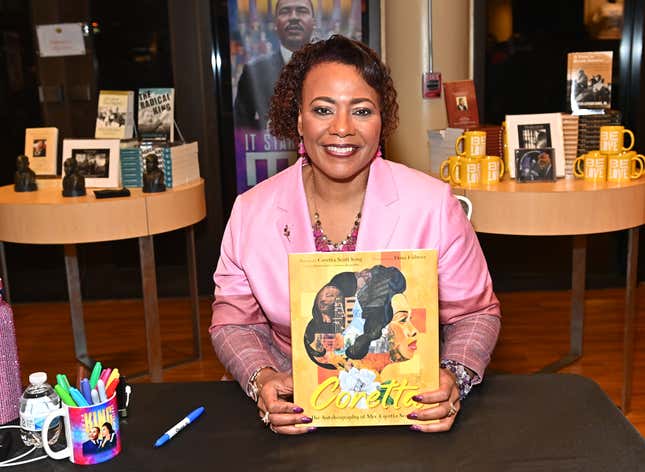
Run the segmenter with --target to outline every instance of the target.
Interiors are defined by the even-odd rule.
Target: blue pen
[[[76,404],[80,407],[83,406],[81,407],[89,406],[89,404],[83,396],[79,391],[79,390],[73,387],[70,387],[69,392]]]
[[[83,378],[81,381],[80,386],[80,390],[82,394],[85,399],[90,405],[93,403],[92,400],[90,384],[89,380],[87,378]]]
[[[186,426],[194,421],[204,412],[205,408],[203,407],[199,407],[190,413],[183,419],[173,427],[165,433],[155,442],[154,447],[160,447],[168,441],[173,437]]]

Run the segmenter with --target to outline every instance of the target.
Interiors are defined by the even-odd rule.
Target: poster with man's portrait
[[[263,180],[284,169],[297,158],[296,151],[298,143],[273,137],[268,130],[268,117],[269,105],[274,86],[284,65],[288,63],[293,53],[307,43],[329,38],[332,34],[341,34],[356,40],[362,40],[362,4],[366,0],[228,0],[229,32],[232,78],[232,93],[234,117],[237,191],[241,193]]]

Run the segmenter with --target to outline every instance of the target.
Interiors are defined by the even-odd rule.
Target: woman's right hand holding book
[[[272,431],[279,434],[302,434],[315,431],[315,427],[309,428],[295,425],[306,424],[313,422],[311,418],[303,414],[304,409],[287,400],[293,398],[293,381],[290,373],[276,372],[271,369],[264,369],[257,375],[257,384],[259,388],[258,402],[259,416]]]

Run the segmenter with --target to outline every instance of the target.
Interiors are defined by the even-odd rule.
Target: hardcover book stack
[[[455,144],[458,137],[461,136],[464,130],[459,128],[448,128],[441,130],[429,130],[428,135],[430,143],[430,172],[435,175],[439,174],[441,163],[450,157],[456,155]]]
[[[573,176],[573,168],[574,162],[577,156],[578,146],[579,118],[578,116],[569,114],[562,114],[563,134],[564,143],[565,165],[565,177],[569,177]]]
[[[604,126],[621,125],[622,115],[618,110],[608,110],[605,114],[591,115],[583,115],[579,116],[578,143],[577,156],[585,154],[594,150],[598,150],[600,146],[600,127]]]
[[[141,152],[138,141],[122,141],[120,149],[121,177],[122,186],[130,188],[139,187],[142,187],[143,169],[141,156]]]
[[[164,171],[164,182],[167,188],[171,188],[192,182],[200,178],[198,156],[198,146],[196,142],[173,146],[163,143],[148,143],[138,145],[122,147],[120,152],[121,162],[122,182],[123,186],[131,188],[142,187],[145,157],[152,153],[157,156],[159,168]]]
[[[469,128],[465,131],[482,131],[486,132],[486,155],[491,156],[503,156],[504,141],[503,130],[502,126],[492,125],[482,125],[477,127]]]

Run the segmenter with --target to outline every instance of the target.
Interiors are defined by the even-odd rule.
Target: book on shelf
[[[137,127],[140,139],[144,141],[154,140],[170,142],[174,142],[174,88],[141,88],[138,92],[138,116]]]
[[[459,81],[444,82],[444,96],[448,121],[448,126],[452,128],[468,128],[477,127],[480,123],[479,118],[477,101],[474,83],[472,80],[463,80]]]
[[[603,113],[604,110],[610,109],[611,105],[612,75],[612,67],[613,51],[600,51],[598,52],[573,52],[568,54],[567,61],[567,88],[568,104],[573,115],[579,115]]]
[[[122,143],[120,152],[121,160],[121,177],[123,186],[131,188],[142,187],[146,156],[153,154],[157,155],[158,166],[164,173],[164,182],[167,188],[171,188],[190,183],[200,178],[198,155],[198,146],[197,142],[176,145],[154,142],[130,143]]]
[[[112,139],[128,139],[133,136],[134,124],[134,91],[123,91],[101,90],[99,94],[96,125],[95,132],[95,138]]]
[[[289,253],[289,274],[294,400],[312,418],[314,426],[404,425],[418,423],[406,416],[421,406],[411,398],[420,393],[437,389],[439,384],[439,339],[437,273],[437,250],[427,250],[314,253]]]

